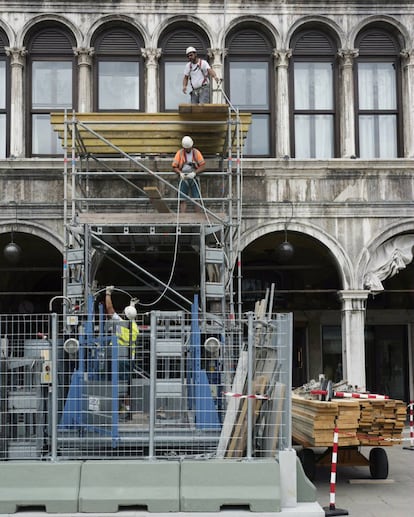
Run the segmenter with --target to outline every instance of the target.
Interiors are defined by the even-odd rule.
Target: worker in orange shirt
[[[180,194],[180,212],[185,213],[187,208],[187,204],[186,199],[183,194],[194,199],[200,199],[200,187],[196,176],[205,170],[206,163],[201,152],[193,146],[193,139],[189,136],[184,136],[182,139],[182,148],[176,152],[172,165],[174,171],[181,179],[179,188]],[[195,205],[195,211],[199,212],[201,211],[199,206]]]

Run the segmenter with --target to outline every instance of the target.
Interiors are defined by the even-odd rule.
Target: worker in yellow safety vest
[[[115,311],[112,300],[112,293],[115,286],[106,286],[105,305],[108,317],[114,321],[116,325],[116,334],[119,347],[118,353],[119,361],[119,381],[129,381],[131,372],[131,361],[134,362],[136,355],[137,340],[139,333],[139,328],[136,322],[137,312],[135,306],[136,300],[131,300],[130,305],[126,306],[124,310],[125,320]]]

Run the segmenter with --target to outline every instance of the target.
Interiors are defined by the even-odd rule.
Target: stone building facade
[[[358,386],[408,400],[413,397],[414,290],[413,259],[414,231],[414,93],[414,68],[413,61],[414,1],[377,2],[227,1],[65,1],[0,1],[0,181],[1,185],[0,238],[3,250],[13,238],[23,250],[18,262],[2,254],[0,265],[2,270],[0,312],[47,311],[47,300],[61,292],[61,265],[64,244],[62,150],[48,119],[50,112],[66,109],[80,112],[125,111],[154,113],[174,110],[188,99],[180,92],[187,45],[194,45],[223,80],[223,92],[240,110],[252,112],[253,122],[244,148],[241,232],[241,250],[245,309],[272,283],[276,284],[275,309],[293,311],[295,324],[294,384],[303,383],[323,372],[332,379],[337,375]],[[277,256],[278,246],[287,239],[296,251],[291,258]],[[96,274],[101,285],[114,282],[107,270]],[[155,157],[159,169],[168,170],[171,157]],[[223,103],[222,92],[214,89],[212,103]],[[208,164],[217,168],[220,159],[214,158]],[[208,177],[203,188],[210,189]]]

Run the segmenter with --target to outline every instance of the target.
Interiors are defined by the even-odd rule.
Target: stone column
[[[343,379],[348,381],[352,385],[364,390],[366,386],[365,357],[365,336],[364,332],[365,326],[365,318],[366,302],[369,292],[368,290],[348,290],[339,292],[339,296],[342,303],[341,317],[342,323],[342,353]]]
[[[289,91],[288,72],[289,60],[292,54],[291,49],[283,50],[278,50],[274,49],[273,56],[275,57],[276,75],[276,156],[280,158],[285,157],[290,157],[291,153],[290,148],[290,134],[289,111]]]
[[[74,52],[78,59],[78,106],[77,111],[83,113],[91,112],[93,110],[92,95],[92,82],[91,78],[92,58],[94,52],[94,48],[74,48]]]
[[[223,79],[223,60],[226,54],[227,49],[215,48],[213,49],[208,49],[207,54],[210,59],[211,63],[210,63],[218,78]],[[223,81],[219,87],[216,82],[213,78],[211,81],[212,91],[212,95],[211,102],[214,104],[221,104],[226,102],[220,90],[220,89],[225,87]]]
[[[340,61],[339,105],[340,131],[340,156],[344,158],[351,158],[356,156],[355,137],[355,119],[353,66],[354,60],[358,55],[358,50],[352,49],[339,49],[338,54]]]
[[[159,98],[158,93],[160,88],[159,77],[159,66],[158,61],[161,55],[162,51],[160,48],[142,48],[141,51],[143,56],[146,61],[146,82],[141,80],[141,84],[146,84],[146,111],[149,113],[155,113],[159,111]]]
[[[25,97],[23,75],[26,59],[27,52],[25,48],[15,48],[5,47],[6,54],[10,57],[11,75],[11,89],[12,93],[11,98],[10,121],[10,156],[19,158],[25,156],[25,134],[26,136],[24,115],[25,111]]]
[[[413,51],[405,49],[401,52],[402,60],[403,77],[402,78],[402,88],[403,90],[402,95],[403,103],[402,107],[404,135],[403,139],[404,145],[404,157],[410,158],[414,158],[414,104],[414,68]]]

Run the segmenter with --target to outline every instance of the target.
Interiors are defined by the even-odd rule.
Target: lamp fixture
[[[11,227],[11,241],[5,246],[3,250],[3,254],[6,260],[11,264],[17,264],[20,260],[22,252],[21,248],[18,244],[14,242],[13,237],[13,224]],[[15,222],[17,223],[17,202],[10,202],[15,205]]]
[[[295,250],[292,244],[288,241],[287,234],[288,223],[292,220],[293,214],[293,205],[292,201],[288,200],[284,200],[284,203],[290,203],[291,209],[291,214],[289,218],[287,216],[284,225],[284,233],[285,237],[284,241],[277,246],[276,251],[276,255],[279,262],[284,263],[289,261],[293,257]]]

